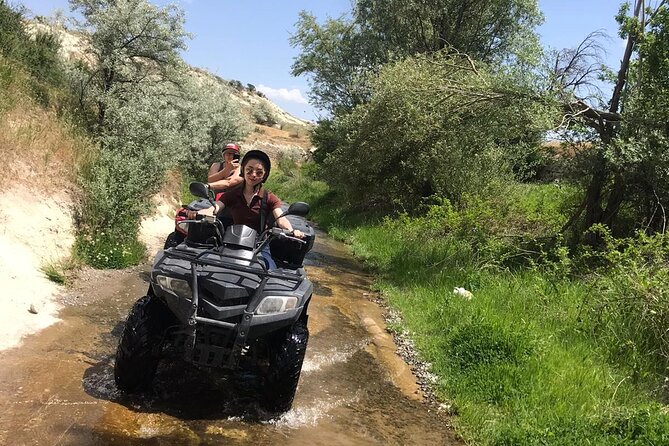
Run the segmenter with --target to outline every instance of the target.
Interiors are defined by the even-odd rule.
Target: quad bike
[[[125,392],[137,392],[150,387],[160,360],[182,359],[193,364],[255,375],[258,379],[262,406],[272,412],[283,412],[290,409],[296,390],[309,337],[307,309],[312,296],[313,286],[302,267],[304,256],[314,244],[314,230],[302,219],[293,216],[306,216],[310,207],[305,203],[292,203],[284,215],[290,216],[292,225],[306,234],[304,239],[295,238],[287,231],[273,226],[258,235],[254,229],[241,225],[231,225],[226,230],[216,217],[204,216],[198,220],[185,220],[180,223],[189,225],[188,234],[183,243],[158,253],[153,263],[149,291],[131,309],[118,345],[114,370],[116,385]],[[191,193],[211,201],[207,186],[201,183],[191,183]],[[269,244],[277,269],[268,270],[261,252]]]
[[[191,203],[182,205],[177,211],[175,217],[175,230],[169,234],[164,243],[164,249],[175,247],[184,241],[188,233],[188,223],[181,223],[188,218],[187,217],[188,211],[198,211],[210,207],[211,203],[209,199],[205,198],[201,198],[193,201]],[[232,224],[232,220],[228,211],[223,210],[223,215],[219,215],[219,219],[223,224],[226,227]]]

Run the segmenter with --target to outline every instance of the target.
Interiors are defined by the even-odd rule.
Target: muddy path
[[[308,273],[315,286],[313,301],[309,308],[311,337],[293,409],[277,418],[271,418],[257,406],[254,386],[240,377],[235,380],[210,370],[195,369],[182,363],[166,364],[160,368],[152,392],[130,398],[116,389],[113,378],[113,355],[128,309],[147,289],[147,266],[123,271],[93,271],[82,277],[65,298],[60,322],[25,339],[20,347],[0,353],[0,445],[206,445],[213,444],[304,445],[394,445],[459,444],[449,426],[449,419],[424,402],[409,368],[395,354],[395,346],[383,327],[381,311],[368,297],[369,278],[350,257],[342,245],[320,234],[306,264]]]

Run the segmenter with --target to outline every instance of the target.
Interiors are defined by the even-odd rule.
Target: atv
[[[189,224],[187,235],[182,243],[159,252],[153,262],[147,295],[139,299],[131,309],[118,344],[114,369],[115,382],[121,390],[131,393],[149,389],[161,360],[178,358],[197,365],[257,376],[260,387],[261,405],[270,412],[283,412],[290,409],[296,391],[309,336],[307,309],[314,289],[302,265],[305,254],[311,249],[316,235],[303,218],[310,209],[306,203],[297,202],[290,205],[284,215],[289,217],[292,225],[306,234],[304,239],[295,238],[287,231],[272,225],[260,234],[250,227],[239,225],[224,226],[215,216],[200,216],[194,220],[183,220],[180,224]],[[203,183],[191,183],[190,192],[213,203],[213,195]],[[268,270],[261,252],[268,244],[278,268]]]
[[[184,241],[188,233],[188,223],[181,223],[187,219],[188,211],[198,211],[210,207],[212,202],[207,198],[200,198],[188,204],[183,204],[177,211],[175,217],[175,230],[169,234],[164,243],[164,249],[175,247]],[[232,219],[229,210],[224,209],[221,214],[218,215],[218,220],[222,222],[224,227],[226,227],[232,224]],[[218,193],[217,198],[222,194]]]

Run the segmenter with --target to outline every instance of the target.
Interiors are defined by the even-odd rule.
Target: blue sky
[[[351,10],[351,0],[285,0],[281,2],[266,0],[180,0],[174,2],[186,11],[186,29],[195,36],[188,44],[188,49],[183,56],[190,65],[205,68],[226,79],[234,79],[253,84],[286,110],[298,117],[313,120],[318,117],[318,111],[313,109],[307,102],[309,88],[307,79],[303,77],[297,78],[291,76],[290,68],[298,50],[291,47],[288,40],[297,20],[299,11],[304,10],[310,11],[322,22],[327,16],[338,17]],[[617,25],[614,19],[620,4],[619,0],[540,0],[539,4],[545,16],[545,22],[538,30],[544,45],[559,49],[575,46],[592,31],[603,30],[612,38],[604,43],[608,52],[606,62],[616,70],[625,45],[617,36]],[[23,4],[36,15],[50,15],[56,8],[69,12],[68,0],[10,0],[11,4]],[[168,4],[168,0],[153,0],[158,5]]]

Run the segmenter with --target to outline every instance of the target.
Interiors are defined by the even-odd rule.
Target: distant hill
[[[293,116],[274,103],[257,90],[251,90],[240,81],[234,80],[226,80],[204,69],[197,67],[189,67],[190,73],[206,88],[214,89],[225,92],[240,109],[254,129],[244,142],[244,149],[257,148],[264,148],[275,157],[280,151],[290,153],[290,157],[298,159],[307,157],[312,148],[309,138],[309,132],[312,126],[309,122]],[[26,22],[26,29],[32,36],[40,32],[50,32],[59,37],[61,45],[60,53],[64,60],[71,62],[83,61],[88,64],[94,63],[87,55],[86,47],[88,44],[86,35],[68,29],[62,26],[53,25],[38,20]],[[271,115],[270,125],[260,125],[254,111],[260,108]]]

